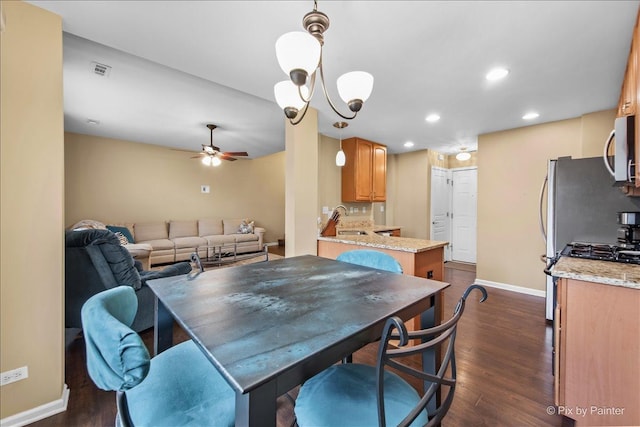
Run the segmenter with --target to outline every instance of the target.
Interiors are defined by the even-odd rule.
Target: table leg
[[[276,385],[274,381],[272,381],[263,385],[250,393],[244,394],[236,393],[235,427],[241,427],[259,426],[262,427],[276,427],[276,408],[277,404]]]
[[[172,346],[173,336],[173,317],[161,301],[155,296],[155,308],[154,313],[155,317],[154,322],[154,355],[157,355]]]

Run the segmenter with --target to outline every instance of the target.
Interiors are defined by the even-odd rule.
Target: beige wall
[[[389,225],[401,226],[402,237],[429,238],[429,211],[430,203],[429,199],[430,187],[430,156],[434,156],[428,149],[414,152],[392,155],[388,156],[387,181],[387,221]]]
[[[6,28],[0,35],[1,92],[0,169],[1,190],[0,195],[0,320],[0,368],[2,372],[24,366],[28,367],[29,378],[3,386],[0,395],[0,419],[51,403],[62,402],[64,380],[63,317],[63,202],[64,198],[63,175],[62,21],[60,17],[26,3],[14,1],[2,1],[1,6],[6,19]]]
[[[93,219],[108,223],[113,223],[210,218],[249,218],[255,220],[257,226],[266,228],[265,242],[274,242],[284,236],[284,152],[250,160],[225,161],[218,167],[206,167],[189,152],[173,150],[164,147],[71,133],[65,133],[65,192],[65,223],[67,227],[82,219]],[[210,194],[202,194],[200,185],[210,185]]]
[[[477,278],[485,280],[543,291],[545,286],[544,265],[539,259],[546,249],[539,228],[539,192],[546,173],[547,160],[563,156],[582,157],[584,153],[591,157],[601,155],[602,146],[613,125],[614,111],[607,111],[585,115],[578,118],[488,134],[480,136],[478,142],[478,217]]]

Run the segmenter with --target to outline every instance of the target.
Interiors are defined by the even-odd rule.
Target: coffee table
[[[191,256],[191,261],[196,264],[200,271],[204,271],[204,267],[214,265],[220,266],[225,264],[229,264],[244,260],[253,258],[264,255],[266,256],[265,261],[269,261],[268,252],[268,246],[264,245],[262,251],[243,254],[237,254],[237,243],[221,243],[223,244],[218,244],[202,246],[197,247],[195,252]],[[206,255],[203,257],[199,256],[203,251]]]

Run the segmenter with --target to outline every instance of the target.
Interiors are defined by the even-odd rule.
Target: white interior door
[[[437,167],[431,167],[431,209],[430,216],[431,220],[430,235],[432,240],[451,242],[450,211],[450,205],[451,183],[449,170]],[[451,260],[450,245],[446,245],[444,252],[445,261]]]
[[[477,255],[476,251],[477,239],[477,168],[454,169],[452,173],[453,188],[452,197],[452,250],[451,257],[453,261],[458,261],[472,263],[476,263]]]

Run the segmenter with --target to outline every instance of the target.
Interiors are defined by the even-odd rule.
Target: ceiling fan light
[[[317,69],[320,59],[321,46],[318,40],[308,33],[299,31],[286,33],[279,37],[275,44],[277,60],[283,71],[289,76],[292,70],[304,70],[309,76]]]
[[[211,156],[206,155],[208,156],[203,157],[202,160],[201,160],[204,165],[209,166],[210,166],[212,162],[211,157]]]
[[[221,164],[221,160],[217,156],[213,156],[212,158],[211,156],[211,162],[210,160],[211,166],[219,166]]]
[[[465,161],[470,159],[471,158],[471,154],[468,152],[461,152],[456,155],[456,159],[460,161]]]
[[[288,80],[284,80],[274,85],[274,95],[277,103],[281,109],[294,108],[298,110],[302,109],[305,104],[304,100],[300,96],[298,87]],[[304,96],[308,96],[308,88],[305,86],[301,86],[300,89]]]
[[[371,94],[373,87],[374,80],[373,76],[369,73],[361,71],[354,71],[342,75],[337,80],[337,85],[339,94],[343,101],[348,104],[355,100],[359,100],[360,104],[365,102]]]
[[[346,157],[344,152],[341,148],[337,153],[336,156],[336,166],[337,166],[341,167],[345,165],[346,161]]]

